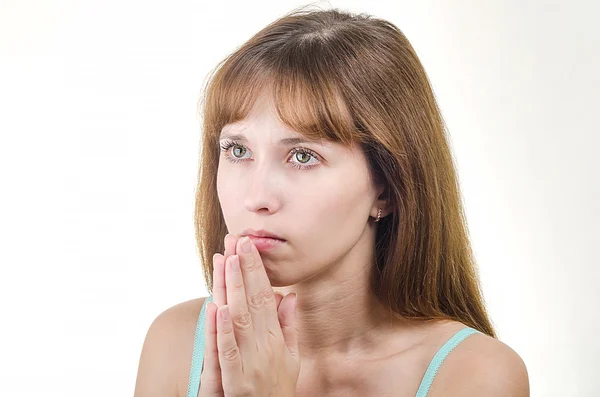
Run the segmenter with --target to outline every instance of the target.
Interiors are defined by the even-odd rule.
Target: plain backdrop
[[[160,312],[182,301],[207,296],[194,237],[193,212],[200,135],[197,102],[207,76],[217,63],[268,23],[306,1],[206,1],[70,0],[42,1],[0,0],[0,396],[132,396],[141,348],[148,327]],[[314,3],[323,8],[336,7],[388,19],[406,33],[428,73],[448,127],[487,306],[500,339],[519,353],[528,367],[532,396],[600,396],[598,280],[600,276],[597,248],[600,244],[599,110],[600,30],[597,23],[598,2],[501,0],[427,1],[388,1],[335,1]]]

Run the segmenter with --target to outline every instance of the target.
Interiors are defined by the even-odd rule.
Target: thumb
[[[290,293],[283,298],[279,306],[278,312],[278,316],[285,342],[288,349],[294,358],[299,360],[298,335],[296,315],[297,297],[296,293]]]
[[[279,291],[275,291],[276,303],[277,309],[279,309],[280,304],[284,297],[283,293]]]

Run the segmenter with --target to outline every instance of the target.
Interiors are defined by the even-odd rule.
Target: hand
[[[227,298],[225,278],[225,264],[228,257],[236,254],[236,246],[239,239],[236,235],[231,234],[227,234],[224,239],[225,252],[223,256],[217,253],[213,255],[213,301],[219,308],[228,303],[227,302]],[[284,296],[281,292],[275,291],[277,302],[277,307],[279,310],[279,306]]]
[[[274,293],[267,276],[259,253],[253,243],[249,240],[251,252],[247,254],[241,250],[241,244],[236,236],[228,235],[225,239],[225,255],[215,254],[213,258],[214,275],[213,280],[213,293],[214,303],[207,303],[206,340],[205,362],[201,379],[200,396],[294,396],[300,367],[295,316],[295,293],[285,299],[281,293]],[[237,259],[240,263],[240,271],[236,272],[232,268],[232,263]],[[231,312],[230,320],[222,320],[221,313]]]
[[[225,250],[223,256],[217,253],[213,255],[213,301],[215,305],[207,304],[206,308],[205,339],[206,342],[203,369],[201,374],[200,387],[198,397],[224,397],[224,393],[222,383],[221,369],[219,361],[217,345],[217,331],[216,320],[217,308],[223,306],[227,303],[225,273],[225,262],[228,257],[235,254],[235,249],[238,239],[235,235],[227,234],[224,240]]]

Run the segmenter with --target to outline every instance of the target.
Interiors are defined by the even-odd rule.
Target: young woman
[[[345,396],[447,397],[456,396],[529,396],[527,369],[519,355],[497,339],[484,305],[461,202],[461,195],[444,124],[423,67],[406,37],[392,23],[363,14],[357,15],[335,10],[294,11],[263,29],[221,63],[206,88],[203,104],[202,159],[196,205],[197,239],[210,296],[181,303],[160,314],[150,327],[143,346],[135,392],[136,397],[167,396],[276,396],[280,397]]]

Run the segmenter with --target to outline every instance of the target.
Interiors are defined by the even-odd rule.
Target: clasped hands
[[[213,255],[213,301],[206,304],[206,341],[203,370],[201,375],[199,397],[294,397],[300,369],[300,361],[295,313],[296,309],[296,297],[294,293],[284,296],[273,291],[258,250],[249,238],[242,238],[229,234],[225,238],[225,255],[217,253]]]

